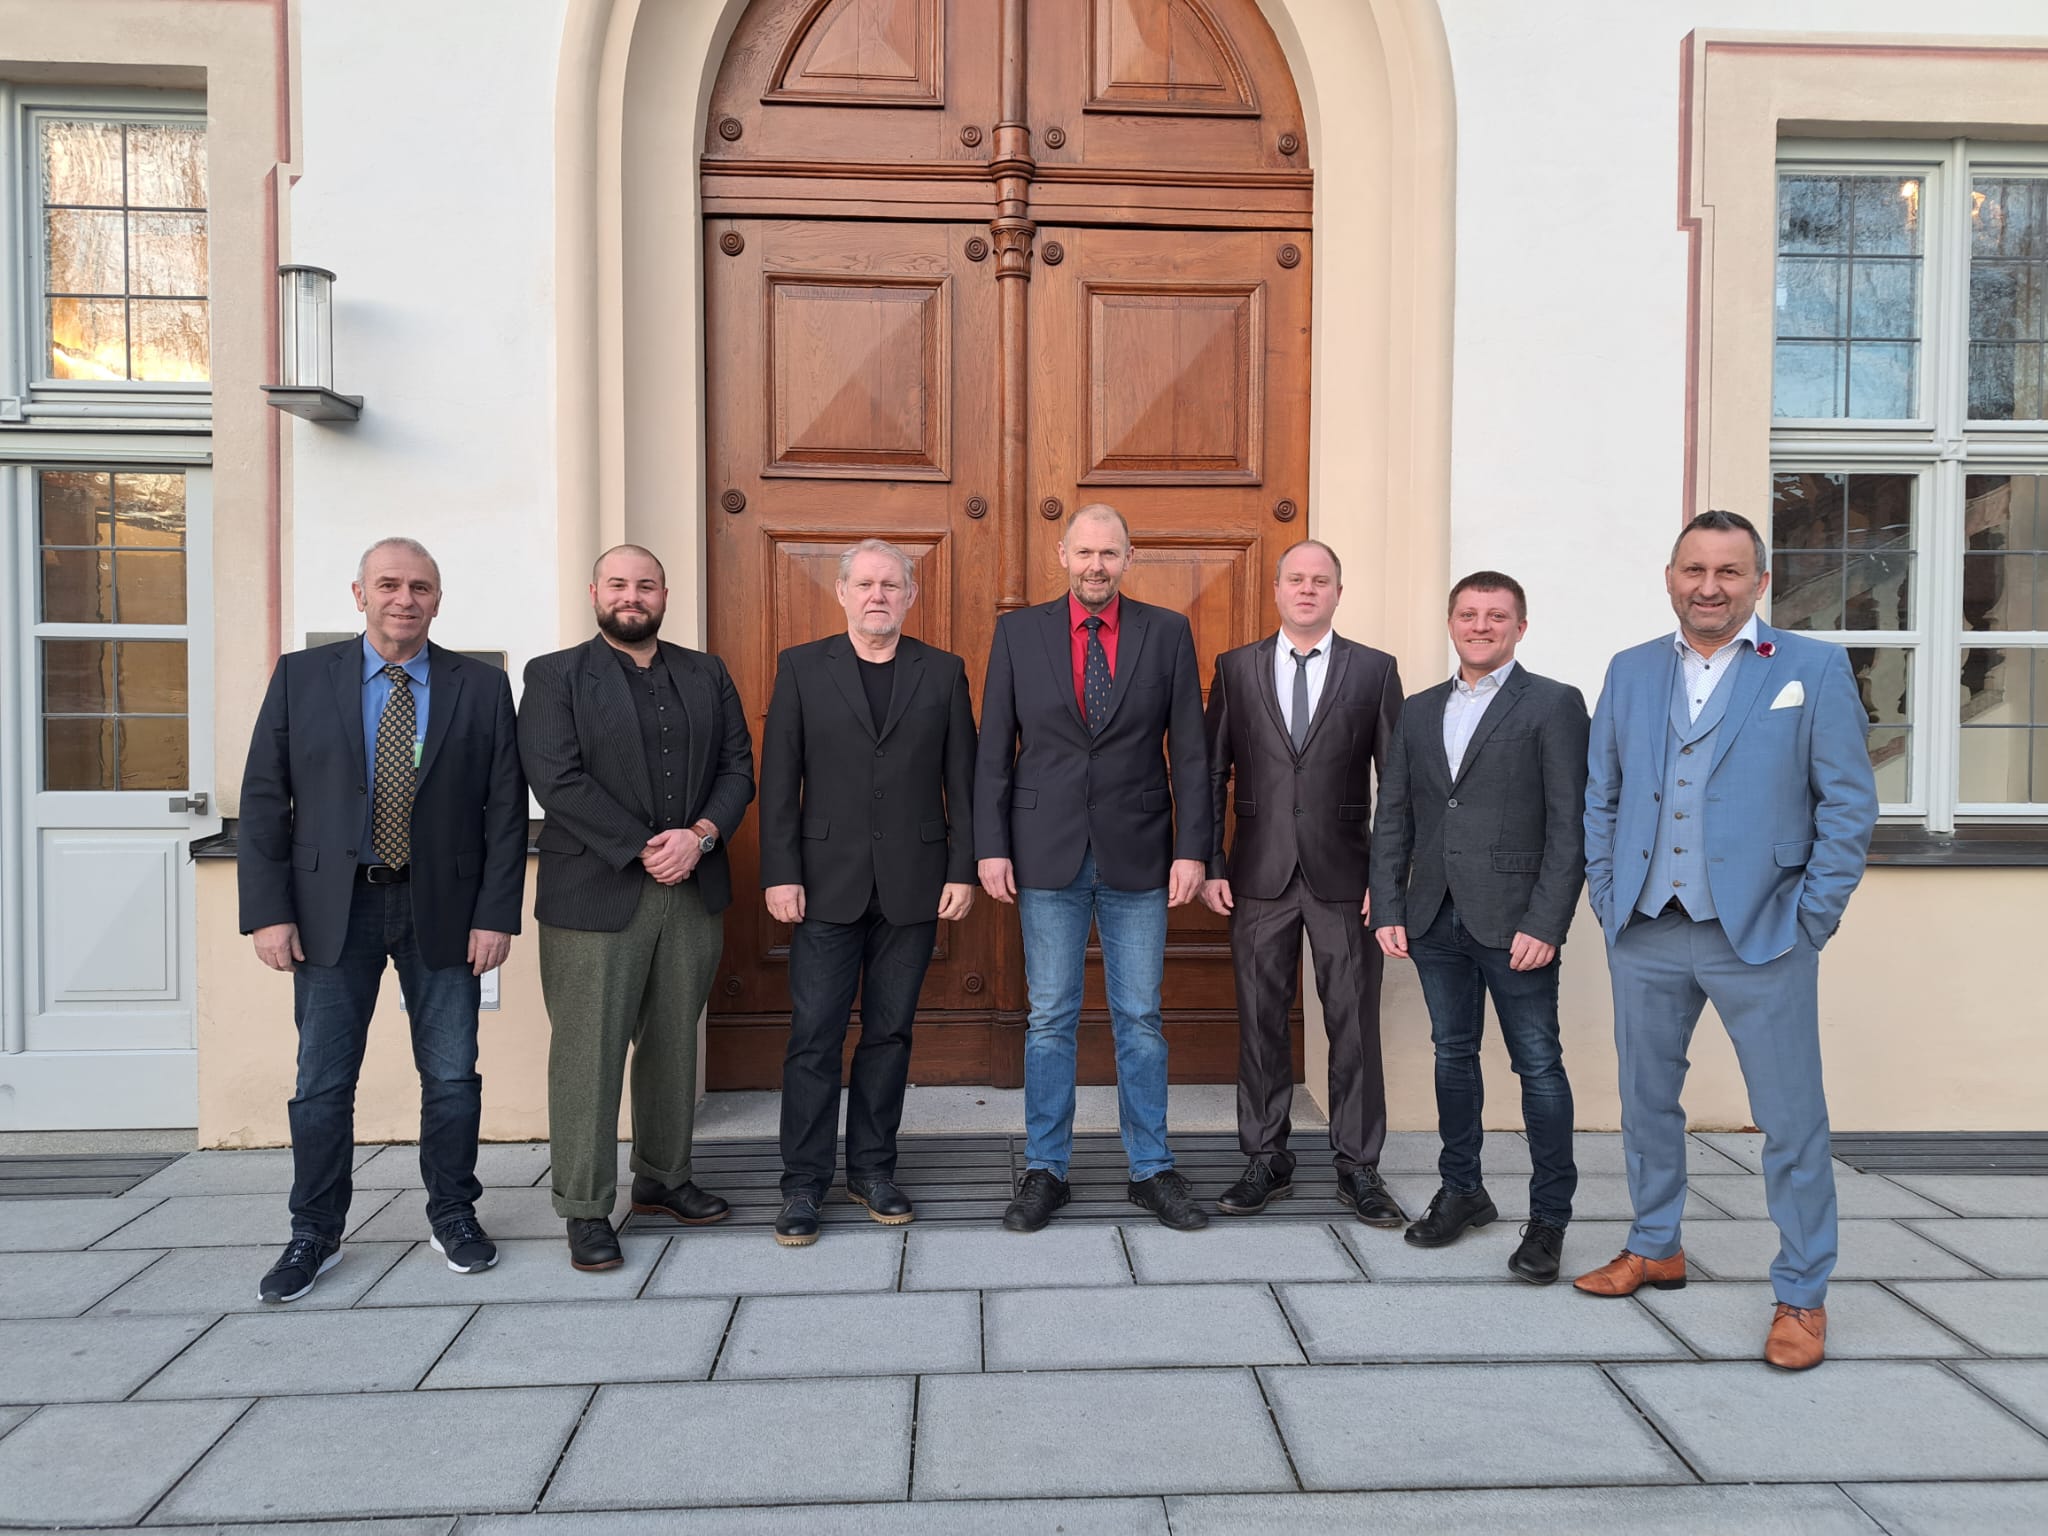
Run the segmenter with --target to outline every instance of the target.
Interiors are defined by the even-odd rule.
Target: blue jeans
[[[293,1235],[341,1240],[353,1189],[353,1101],[386,959],[394,965],[408,1012],[414,1057],[421,1081],[420,1162],[430,1223],[437,1231],[454,1218],[472,1215],[483,1190],[475,1175],[481,1104],[481,1079],[476,1070],[480,980],[466,964],[435,970],[422,963],[414,928],[411,883],[376,887],[357,881],[341,955],[331,967],[301,962],[294,974],[295,1019],[299,1035],[296,1092],[289,1105],[295,1176],[290,1198]]]
[[[1175,1165],[1167,1140],[1167,1044],[1161,1026],[1160,999],[1168,909],[1165,888],[1123,892],[1102,884],[1092,850],[1085,855],[1074,881],[1062,889],[1018,889],[1030,1015],[1024,1051],[1028,1168],[1043,1168],[1065,1181],[1071,1158],[1076,1090],[1077,1033],[1082,1002],[1087,940],[1092,922],[1099,935],[1115,1043],[1120,1127],[1133,1181],[1146,1179]]]
[[[1426,934],[1410,936],[1410,949],[1431,1021],[1441,1149],[1438,1171],[1445,1188],[1466,1193],[1481,1187],[1483,1082],[1479,1057],[1486,995],[1490,992],[1511,1063],[1520,1080],[1524,1123],[1531,1152],[1530,1217],[1563,1229],[1569,1223],[1577,1180],[1573,1149],[1574,1100],[1562,1065],[1558,1008],[1559,961],[1533,972],[1511,970],[1508,950],[1483,946],[1465,929],[1447,900]]]

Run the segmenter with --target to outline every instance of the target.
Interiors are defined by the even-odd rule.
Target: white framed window
[[[0,287],[8,343],[0,349],[0,421],[31,426],[195,429],[211,417],[211,290],[206,126],[203,99],[188,93],[0,85]]]
[[[1870,747],[1885,817],[1945,834],[1973,823],[2048,822],[2048,145],[1956,141],[1789,141],[1780,145],[1774,325],[1770,622],[1847,647],[1871,723]]]

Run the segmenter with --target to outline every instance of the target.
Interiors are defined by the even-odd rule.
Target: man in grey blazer
[[[1583,886],[1583,802],[1588,714],[1579,690],[1529,672],[1514,657],[1527,626],[1526,594],[1514,577],[1481,570],[1455,584],[1448,603],[1448,627],[1459,665],[1451,678],[1407,700],[1387,758],[1375,826],[1372,901],[1377,942],[1388,957],[1413,959],[1431,1019],[1440,1137],[1440,1190],[1404,1239],[1417,1247],[1438,1247],[1498,1217],[1481,1175],[1483,1082],[1478,1053],[1489,993],[1520,1088],[1531,1157],[1530,1219],[1507,1267],[1532,1284],[1555,1281],[1577,1181],[1573,1152],[1573,1099],[1562,1061],[1558,1009],[1559,955]]]
[[[1677,540],[1664,579],[1680,628],[1614,657],[1592,725],[1585,810],[1589,898],[1608,938],[1626,1158],[1634,1221],[1623,1253],[1575,1283],[1593,1296],[1627,1296],[1644,1285],[1675,1290],[1687,1280],[1679,1227],[1686,1191],[1683,1086],[1690,1037],[1706,1002],[1713,1002],[1737,1051],[1755,1123],[1763,1130],[1766,1201],[1782,1241],[1770,1274],[1777,1303],[1763,1358],[1781,1369],[1809,1369],[1824,1358],[1826,1287],[1837,1256],[1835,1196],[1819,1046],[1817,978],[1820,950],[1836,930],[1863,871],[1879,805],[1866,743],[1868,715],[1843,648],[1760,624],[1754,610],[1770,584],[1764,541],[1745,517],[1715,510],[1696,516]]]

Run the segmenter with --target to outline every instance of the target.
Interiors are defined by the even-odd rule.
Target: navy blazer
[[[296,922],[305,959],[315,965],[337,964],[346,933],[361,851],[367,797],[361,637],[281,656],[259,712],[244,773],[239,821],[238,874],[241,931]],[[416,938],[426,965],[441,969],[467,963],[470,930],[520,931],[526,858],[527,807],[509,679],[503,670],[428,643],[431,698],[415,791],[410,866]]]

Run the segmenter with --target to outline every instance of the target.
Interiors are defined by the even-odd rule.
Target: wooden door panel
[[[766,279],[769,449],[764,475],[946,480],[950,476],[950,307],[947,278],[831,277],[771,272]]]

